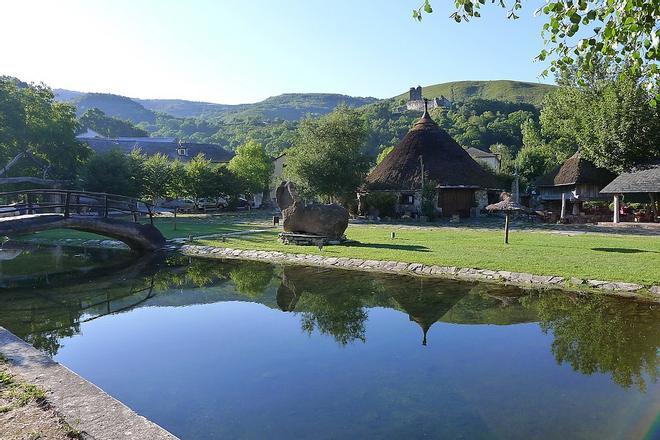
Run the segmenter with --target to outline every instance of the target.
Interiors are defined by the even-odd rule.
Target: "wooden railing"
[[[135,198],[113,194],[72,190],[40,189],[32,189],[7,192],[0,192],[0,217],[5,217],[9,215],[23,215],[53,213],[62,213],[65,218],[73,216],[87,216],[96,214],[97,216],[107,218],[111,215],[132,215],[136,223],[140,215],[145,214],[149,215],[150,221],[153,225],[153,205]],[[145,205],[146,213],[140,210],[140,204]]]

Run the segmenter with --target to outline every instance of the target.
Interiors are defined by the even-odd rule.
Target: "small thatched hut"
[[[582,202],[589,201],[606,200],[600,193],[601,189],[614,179],[615,175],[607,170],[597,167],[591,162],[581,157],[579,150],[563,163],[537,180],[538,198],[549,209],[567,211],[567,203],[571,204],[572,215],[578,215],[581,210]]]
[[[396,210],[398,214],[408,214],[414,216],[421,212],[421,194],[422,180],[437,182],[436,210],[444,217],[459,215],[463,217],[470,216],[472,208],[481,209],[488,204],[488,191],[500,192],[503,186],[494,175],[488,172],[478,163],[445,131],[439,127],[426,110],[423,115],[390,154],[368,175],[359,195],[377,192],[393,192],[397,198]]]

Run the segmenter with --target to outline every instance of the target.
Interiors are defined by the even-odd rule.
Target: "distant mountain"
[[[242,110],[252,104],[244,104],[234,105],[192,101],[177,99],[144,99],[134,98],[134,100],[142,105],[147,109],[156,112],[166,113],[172,116],[184,118],[193,117],[217,117],[232,111]]]
[[[225,115],[224,119],[231,121],[239,119],[256,118],[267,120],[279,119],[292,121],[300,119],[308,115],[319,116],[329,113],[342,103],[350,107],[357,107],[376,102],[378,99],[370,97],[354,97],[346,95],[323,93],[288,93],[268,98],[258,103],[247,105],[243,110],[233,111]]]
[[[151,126],[156,122],[157,112],[180,118],[192,118],[219,119],[226,122],[234,122],[248,119],[296,121],[308,115],[317,116],[327,114],[342,103],[352,107],[358,107],[380,101],[371,97],[355,97],[341,94],[319,93],[289,93],[271,97],[257,103],[232,105],[174,99],[140,99],[105,93],[86,93],[62,89],[55,89],[56,99],[75,104],[79,115],[91,108],[99,108],[108,116],[130,121],[134,124],[145,122]],[[463,81],[444,83],[423,87],[423,96],[430,98],[444,96],[453,101],[465,101],[471,98],[479,98],[508,101],[516,103],[529,103],[539,107],[545,95],[556,87],[551,85],[506,80],[496,81]],[[407,92],[393,98],[406,100],[409,96]]]
[[[506,80],[497,80],[493,81],[460,81],[443,83],[422,87],[423,96],[430,99],[437,97],[444,96],[450,100],[458,102],[465,101],[471,98],[477,98],[499,100],[520,103],[529,103],[536,106],[540,106],[544,97],[556,87],[555,85]],[[408,99],[409,94],[406,92],[395,97],[395,99]]]
[[[88,109],[96,107],[109,116],[130,121],[135,124],[142,122],[155,123],[156,113],[162,113],[181,118],[199,117],[204,118],[218,118],[228,121],[233,121],[253,118],[265,120],[281,119],[295,121],[308,115],[317,116],[326,114],[342,103],[352,107],[357,107],[378,101],[378,99],[369,97],[354,97],[346,95],[321,93],[290,93],[271,97],[257,103],[232,105],[174,99],[146,99],[130,98],[118,95],[99,93],[85,93],[62,89],[55,89],[56,99],[76,105],[79,116]]]

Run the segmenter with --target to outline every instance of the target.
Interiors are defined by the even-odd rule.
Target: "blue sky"
[[[536,1],[529,2],[518,21],[506,20],[506,11],[488,4],[481,19],[459,24],[449,19],[451,0],[433,0],[434,13],[419,23],[411,19],[411,11],[422,0],[203,0],[175,1],[121,0],[111,1],[89,0],[4,0],[0,29],[0,39],[4,42],[0,51],[0,74],[13,75],[28,81],[43,81],[51,87],[114,93],[143,98],[177,98],[226,103],[254,102],[285,92],[331,92],[362,96],[389,97],[407,90],[411,86],[458,80],[512,79],[537,82],[544,65],[532,60],[542,47],[540,32],[544,17],[533,17]]]

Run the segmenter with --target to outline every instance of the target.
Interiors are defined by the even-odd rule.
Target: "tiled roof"
[[[93,139],[84,139],[96,153],[101,153],[106,152],[112,149],[117,148],[128,154],[135,149],[139,148],[143,153],[149,156],[159,153],[166,155],[172,160],[178,159],[183,161],[187,161],[201,153],[213,162],[220,163],[228,162],[235,155],[231,152],[226,150],[219,145],[202,143],[186,142],[180,142],[175,138],[119,138],[115,139],[103,138],[95,138]],[[183,146],[187,151],[187,155],[180,155],[178,149]]]
[[[626,193],[660,193],[660,163],[656,163],[645,167],[640,167],[640,169],[625,173],[620,175],[602,189],[601,193],[607,194]]]

